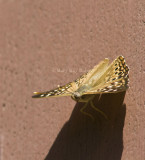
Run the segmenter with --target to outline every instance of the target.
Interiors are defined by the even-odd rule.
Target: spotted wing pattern
[[[48,91],[44,92],[34,92],[34,96],[33,94],[32,98],[39,98],[50,97],[54,96],[52,97],[61,96],[71,96],[71,93],[74,92],[74,87],[75,89],[74,85],[76,85],[72,82],[73,83],[69,83],[63,86],[61,86],[53,90]]]
[[[129,78],[129,67],[127,65],[123,56],[119,56],[118,58],[114,60],[110,66],[108,68],[101,78],[97,81],[98,85],[85,92],[85,94],[109,93],[119,92],[124,91],[128,88]]]

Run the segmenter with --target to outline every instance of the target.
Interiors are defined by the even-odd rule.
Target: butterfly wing
[[[34,92],[34,96],[33,94],[32,98],[40,98],[51,97],[66,96],[70,96],[73,91],[74,93],[74,91],[76,87],[75,83],[73,82],[71,82],[63,86],[57,87],[56,89],[44,92]]]
[[[105,59],[102,61],[96,66],[91,70],[83,75],[79,78],[78,79],[63,86],[56,88],[56,89],[44,92],[34,92],[34,95],[31,97],[36,98],[52,97],[65,96],[71,96],[73,92],[74,92],[83,85],[90,79],[91,76],[92,78],[95,73],[96,75],[96,72],[101,72],[102,68],[103,69],[107,70],[106,69],[108,65],[109,61],[108,59]]]
[[[129,69],[127,65],[126,64],[125,60],[123,56],[119,56],[119,57],[112,62],[112,63],[99,79],[97,79],[96,83],[95,81],[92,87],[90,87],[90,89],[83,94],[90,94],[111,93],[124,91],[128,88],[129,76]],[[94,78],[95,79],[93,76],[92,79]]]
[[[79,88],[84,85],[91,83],[92,85],[93,78],[91,77],[94,77],[97,73],[97,76],[96,81],[98,77],[99,78],[104,72],[108,68],[109,60],[110,59],[105,58],[105,59],[98,64],[99,65],[94,66],[94,68],[90,70],[75,81],[78,85],[78,89]]]

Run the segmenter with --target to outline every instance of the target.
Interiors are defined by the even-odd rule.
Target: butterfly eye
[[[80,98],[81,97],[75,96],[74,97],[77,102]]]

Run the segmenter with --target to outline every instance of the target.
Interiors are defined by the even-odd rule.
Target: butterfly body
[[[120,56],[116,59],[109,65],[109,59],[107,59],[107,58],[102,61],[96,66],[93,69],[86,73],[76,80],[65,85],[57,88],[56,89],[44,92],[34,92],[34,96],[31,97],[35,98],[53,97],[66,96],[71,96],[73,100],[80,102],[88,102],[92,100],[95,94],[109,93],[113,93],[125,91],[128,87],[129,77],[129,69],[127,65],[123,56]]]
[[[88,102],[94,98],[94,95],[85,95],[81,94],[78,92],[74,92],[71,97],[71,98],[77,102]]]

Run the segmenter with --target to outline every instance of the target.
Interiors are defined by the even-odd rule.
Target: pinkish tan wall
[[[99,160],[145,160],[145,92],[144,94],[145,81],[145,0],[127,0],[119,1],[113,0],[109,1],[103,0],[98,1],[90,0],[74,0],[70,1],[66,0],[41,0],[37,1],[23,0],[0,0],[0,103],[1,107],[0,112],[0,160]],[[77,104],[69,97],[42,99],[31,99],[33,91],[45,91],[66,83],[75,79],[98,63],[101,59],[108,58],[113,60],[119,55],[123,55],[130,69],[130,89],[125,93],[102,95],[101,100],[95,102],[97,107],[103,109],[111,121],[105,120],[89,106],[87,110],[96,118],[93,123],[90,118],[82,114],[80,111],[82,104]]]

